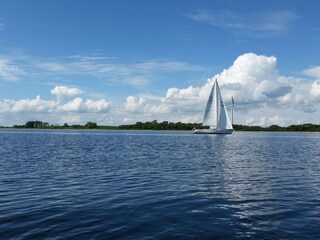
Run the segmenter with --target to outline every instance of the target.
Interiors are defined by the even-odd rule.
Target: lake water
[[[72,131],[54,130],[50,131],[0,130],[0,239],[243,239],[247,238],[260,239],[320,239],[320,133],[263,133],[239,132],[226,136],[195,135],[190,132],[124,131]]]

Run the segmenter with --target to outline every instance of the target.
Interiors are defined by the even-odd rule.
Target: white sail
[[[222,99],[220,89],[217,80],[215,80],[215,82],[211,91],[208,99],[204,116],[203,125],[204,126],[208,126],[210,127],[209,131],[207,130],[202,131],[200,130],[196,130],[193,132],[198,133],[222,133],[220,134],[228,133],[228,134],[232,133],[233,129],[232,124],[229,117],[225,106]]]
[[[219,120],[218,124],[217,129],[233,129],[229,116],[228,116],[226,108],[221,99],[221,109],[220,113]]]
[[[217,113],[218,109],[216,104],[212,104],[216,102],[217,97],[216,84],[214,84],[213,88],[212,88],[208,99],[204,116],[203,125],[204,126],[210,126],[214,128],[216,128],[218,123],[218,117]]]

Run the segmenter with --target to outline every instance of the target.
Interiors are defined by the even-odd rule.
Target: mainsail
[[[217,81],[216,79],[213,87],[210,93],[205,112],[204,116],[203,125],[204,126],[209,126],[211,130],[212,129],[233,129],[231,122],[227,113],[227,111],[222,99],[219,86]]]

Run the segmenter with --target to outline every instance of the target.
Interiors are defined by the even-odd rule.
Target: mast
[[[235,105],[234,102],[233,95],[231,98],[232,105],[230,105],[231,109],[231,111],[232,117],[231,115],[232,120],[231,121],[233,127],[233,122],[234,116],[233,118],[234,114],[233,116],[234,113],[233,113]]]
[[[231,123],[233,127],[233,105],[231,108]]]
[[[215,97],[216,97],[215,101],[216,107],[215,106],[216,114],[216,128],[218,128],[219,118],[219,113],[218,106],[219,108],[218,98],[219,100],[218,93],[218,83],[216,78],[215,80]]]

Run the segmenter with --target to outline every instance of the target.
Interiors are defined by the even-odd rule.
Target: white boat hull
[[[192,132],[195,134],[233,134],[231,133],[235,130],[233,129],[197,129]]]

